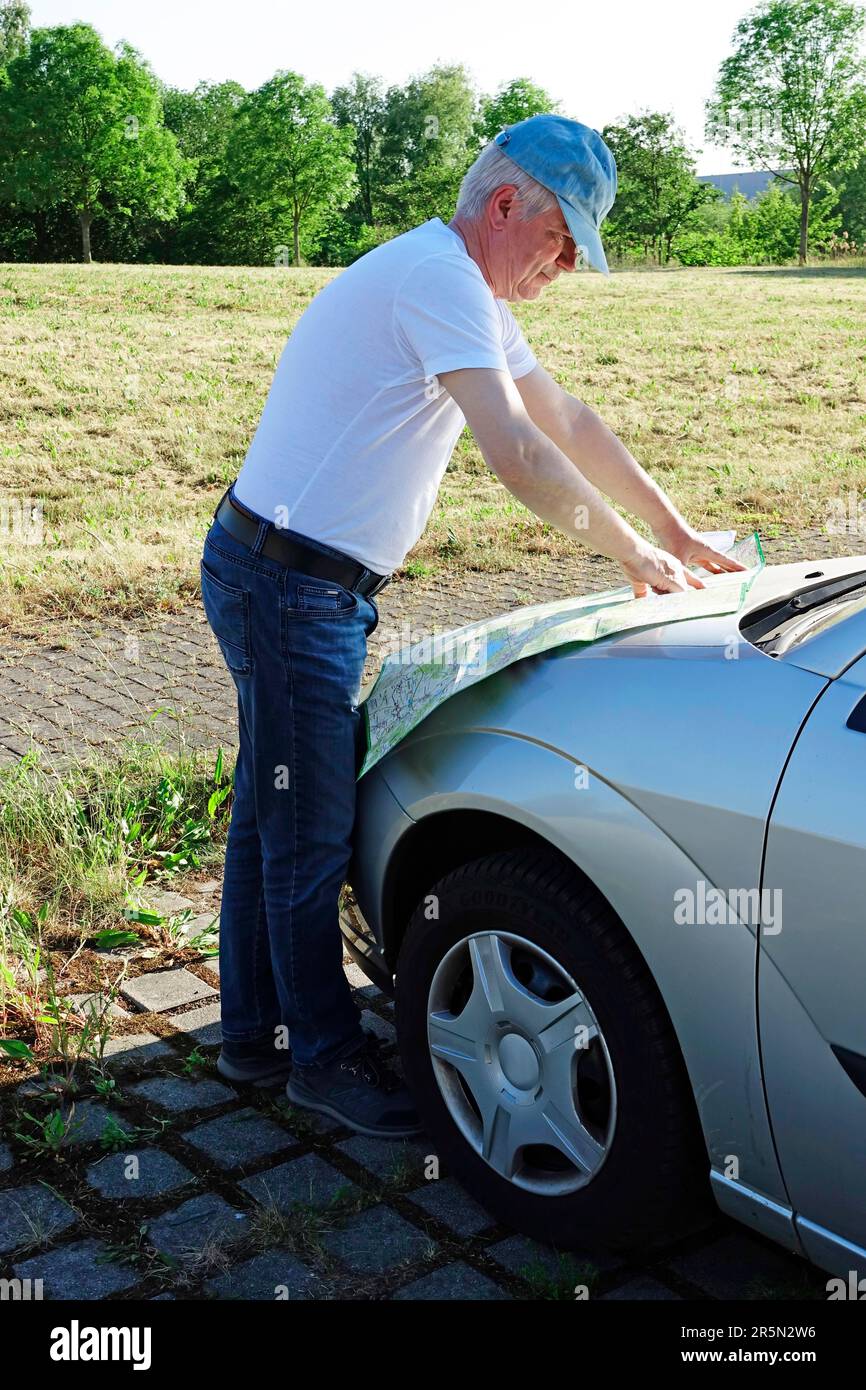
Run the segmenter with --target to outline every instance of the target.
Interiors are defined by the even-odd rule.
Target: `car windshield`
[[[866,608],[866,570],[805,587],[794,594],[779,598],[747,614],[741,625],[742,635],[768,655],[778,656],[856,613]]]

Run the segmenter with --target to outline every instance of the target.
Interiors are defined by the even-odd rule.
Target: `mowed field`
[[[198,557],[216,502],[241,466],[286,337],[315,292],[338,272],[315,269],[0,265],[0,616],[6,631],[57,637],[65,625],[93,618],[127,617],[144,623],[188,603],[198,593]],[[866,269],[829,266],[810,269],[738,269],[578,274],[562,279],[536,302],[515,309],[538,358],[561,383],[596,409],[697,527],[760,528],[766,536],[828,525],[833,501],[866,491]],[[406,578],[459,569],[507,570],[535,554],[569,556],[581,548],[525,510],[491,475],[466,432],[451,463],[427,531],[405,563]],[[42,544],[23,544],[11,523],[16,504],[42,502]]]

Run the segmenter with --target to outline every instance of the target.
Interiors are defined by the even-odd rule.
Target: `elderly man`
[[[556,384],[533,355],[505,301],[531,300],[580,259],[608,273],[598,230],[616,195],[615,161],[597,132],[571,120],[545,114],[510,126],[483,150],[462,181],[455,215],[448,225],[437,217],[373,250],[329,282],[303,314],[282,353],[259,426],[237,480],[222,498],[206,539],[201,568],[203,604],[238,692],[239,744],[221,910],[222,1075],[264,1086],[284,1081],[293,1104],[325,1113],[366,1135],[401,1138],[419,1129],[411,1099],[362,1027],[343,971],[337,904],[349,860],[361,750],[359,698],[368,637],[379,620],[374,598],[423,531],[457,438],[467,422],[488,465],[506,487],[539,516],[620,565],[636,596],[702,586],[683,566],[701,561],[711,571],[742,567],[704,546],[672,504],[593,411]],[[595,485],[649,524],[659,545],[647,542],[602,499]]]

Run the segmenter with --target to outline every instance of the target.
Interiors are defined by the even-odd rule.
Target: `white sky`
[[[750,0],[614,0],[599,4],[500,0],[333,0],[296,4],[275,0],[111,0],[30,0],[34,27],[83,21],[92,24],[110,46],[125,38],[139,50],[164,82],[189,89],[199,80],[236,80],[251,90],[282,68],[294,70],[332,90],[357,70],[380,74],[387,84],[400,84],[439,61],[463,63],[485,93],[516,76],[527,76],[560,100],[564,113],[596,128],[644,108],[671,111],[699,156],[698,173],[724,173],[735,168],[728,152],[703,141],[703,109],[739,18],[751,8]]]

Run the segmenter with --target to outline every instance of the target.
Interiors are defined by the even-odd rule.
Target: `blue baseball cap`
[[[610,274],[598,229],[614,203],[617,189],[617,175],[614,157],[598,131],[571,119],[553,114],[538,114],[506,127],[494,137],[503,152],[539,183],[555,194],[575,243],[584,249],[588,262],[604,274]]]

